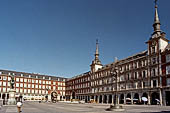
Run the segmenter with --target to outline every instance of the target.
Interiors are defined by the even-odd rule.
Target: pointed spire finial
[[[99,55],[98,46],[98,39],[96,39],[96,51],[95,55]]]
[[[155,0],[155,7],[157,7],[157,1],[159,0]]]
[[[155,14],[153,27],[154,29],[154,33],[158,33],[159,32],[160,33],[161,32],[160,27],[161,23],[160,25],[159,15],[158,17],[158,12],[157,7],[158,9],[157,2],[158,0],[153,1],[155,2]]]

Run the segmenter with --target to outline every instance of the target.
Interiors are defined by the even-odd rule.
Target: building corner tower
[[[102,68],[102,65],[100,60],[99,59],[99,53],[98,40],[96,40],[96,45],[95,58],[92,62],[91,66],[90,64],[91,68],[91,72],[95,72],[100,68]]]

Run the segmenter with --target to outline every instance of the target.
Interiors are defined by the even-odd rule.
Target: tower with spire
[[[99,59],[99,50],[98,43],[99,45],[98,40],[97,38],[96,43],[96,49],[94,57],[95,55],[95,59],[93,60],[91,66],[90,64],[91,68],[91,72],[95,72],[100,68],[102,68],[102,65],[100,60]]]
[[[155,0],[155,13],[153,27],[154,30],[152,34],[150,39],[146,42],[148,45],[148,53],[149,55],[161,52],[166,48],[169,42],[168,38],[167,40],[165,36],[166,35],[163,31],[162,33],[161,27],[161,24],[158,13],[158,6],[157,2],[159,1]]]

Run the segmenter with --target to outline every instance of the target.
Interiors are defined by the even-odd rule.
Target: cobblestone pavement
[[[47,103],[29,102],[25,102],[22,108],[22,112],[20,113],[114,113],[114,111],[106,111],[105,109],[109,107],[109,105],[103,104],[79,104],[61,103],[62,102],[54,103]],[[125,107],[124,105],[125,111],[118,113],[170,113],[170,105],[169,107],[165,106],[156,106],[138,105],[126,105]],[[11,107],[7,106],[5,106],[0,109],[0,113],[17,113],[17,108],[15,106]]]

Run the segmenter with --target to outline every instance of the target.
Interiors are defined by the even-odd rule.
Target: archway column
[[[139,100],[140,104],[142,100],[141,97],[142,99],[141,94],[142,93],[139,93]]]
[[[104,95],[102,95],[102,105],[104,102],[103,103],[104,100]]]
[[[148,105],[150,105],[151,104],[150,93],[148,93]]]
[[[163,104],[163,102],[162,99],[163,101],[162,97],[162,93],[161,88],[159,93],[160,99],[160,104],[162,107]]]
[[[124,94],[124,104],[126,104],[126,94]]]
[[[109,101],[109,95],[107,95],[107,99],[106,102],[108,105]]]
[[[96,98],[97,98],[95,94],[94,96],[94,100],[96,103]]]
[[[112,95],[112,104],[114,104],[114,95]]]
[[[100,95],[98,95],[97,103],[101,102],[100,101]]]
[[[117,95],[117,100],[118,104],[117,102],[118,105],[120,100],[120,95],[118,93]]]
[[[133,93],[131,93],[131,104],[133,104]]]

